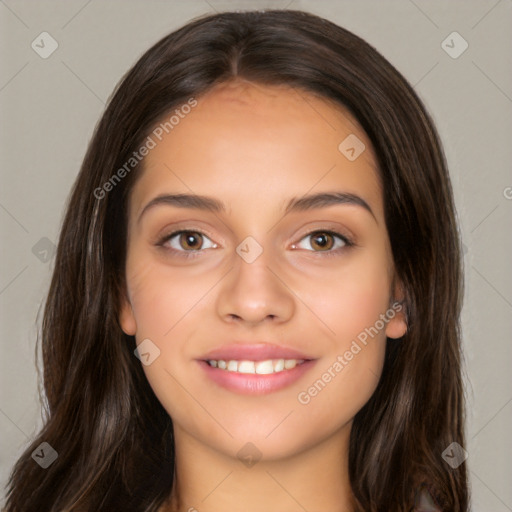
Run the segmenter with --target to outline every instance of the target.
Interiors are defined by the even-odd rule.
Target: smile
[[[230,360],[228,361],[220,359],[221,360],[209,360],[208,363],[211,367],[221,369],[230,372],[234,372],[246,374],[251,374],[266,375],[290,370],[304,363],[304,359],[270,359],[261,361],[239,360]]]
[[[256,361],[246,360],[225,360],[221,359],[215,360],[197,360],[209,380],[221,388],[238,394],[253,395],[263,395],[278,391],[288,387],[295,383],[316,364],[316,360],[292,359],[273,359]]]

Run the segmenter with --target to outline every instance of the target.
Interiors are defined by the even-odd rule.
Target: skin
[[[124,333],[136,336],[137,344],[148,338],[160,349],[160,356],[143,369],[153,390],[174,421],[177,473],[170,501],[162,510],[193,510],[215,512],[243,509],[248,512],[265,510],[296,511],[299,506],[307,510],[354,510],[348,476],[348,444],[353,418],[373,394],[381,374],[387,337],[398,338],[406,332],[404,315],[398,312],[308,404],[299,403],[298,394],[311,386],[345,352],[360,333],[374,324],[395,299],[401,299],[400,286],[395,285],[393,263],[384,219],[382,189],[371,143],[355,119],[339,106],[311,94],[284,86],[264,86],[238,80],[217,87],[198,99],[198,105],[168,133],[146,157],[144,170],[130,193],[126,274],[128,291],[119,316]],[[315,365],[294,384],[273,393],[254,397],[223,389],[211,381],[195,360],[214,348],[236,340],[251,343],[263,341],[293,347],[316,359]],[[357,194],[370,205],[373,215],[359,205],[341,204],[284,215],[284,207],[292,197],[335,190]],[[219,213],[156,204],[139,217],[147,202],[164,193],[191,193],[212,196],[226,203],[226,211]],[[350,134],[355,134],[367,147],[355,161],[349,161],[337,146]],[[255,239],[264,251],[253,263],[246,263],[235,250],[248,235]],[[253,467],[245,467],[236,454],[248,441],[256,446],[262,457]],[[311,233],[328,229],[346,236],[356,244],[348,248],[340,238],[326,236],[327,249],[322,248]],[[188,245],[186,235],[178,236],[157,247],[160,238],[180,229],[203,233]],[[195,250],[196,257],[188,259],[179,256]]]

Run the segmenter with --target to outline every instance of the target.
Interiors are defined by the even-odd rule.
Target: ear
[[[137,328],[132,306],[126,294],[124,294],[123,297],[119,315],[119,322],[122,329],[125,334],[133,336],[136,334]]]
[[[387,315],[389,319],[386,325],[386,337],[395,339],[400,338],[406,334],[407,330],[407,310],[404,290],[401,283],[396,283],[393,287],[393,291]]]

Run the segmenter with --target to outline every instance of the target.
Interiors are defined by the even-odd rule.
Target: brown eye
[[[325,232],[319,232],[309,235],[311,238],[311,246],[315,249],[322,251],[325,250],[329,250],[333,247],[334,243],[334,238],[332,234]]]
[[[202,252],[203,249],[218,248],[217,244],[213,243],[207,236],[200,232],[191,230],[180,230],[172,233],[164,237],[158,244],[172,251],[184,253],[187,252]]]
[[[305,249],[310,252],[325,252],[326,255],[335,253],[339,250],[342,250],[353,245],[353,243],[344,236],[338,233],[325,230],[318,230],[320,231],[315,231],[302,238],[301,241],[293,246],[294,249],[298,248]],[[304,242],[309,240],[309,248],[301,246]]]
[[[186,249],[196,250],[200,249],[203,241],[203,238],[201,234],[196,232],[186,231],[188,232],[183,232],[179,234],[179,242],[181,248]]]

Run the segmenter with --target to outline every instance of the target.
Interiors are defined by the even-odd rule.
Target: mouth
[[[267,375],[275,373],[278,373],[292,369],[299,365],[303,364],[306,360],[302,359],[269,359],[260,361],[244,360],[225,360],[221,359],[217,360],[212,359],[205,361],[212,367],[227,371],[248,374]]]
[[[221,387],[240,394],[253,394],[260,395],[277,391],[291,385],[303,376],[315,364],[316,359],[290,348],[264,343],[248,345],[235,343],[221,347],[210,352],[197,361],[209,379]]]

